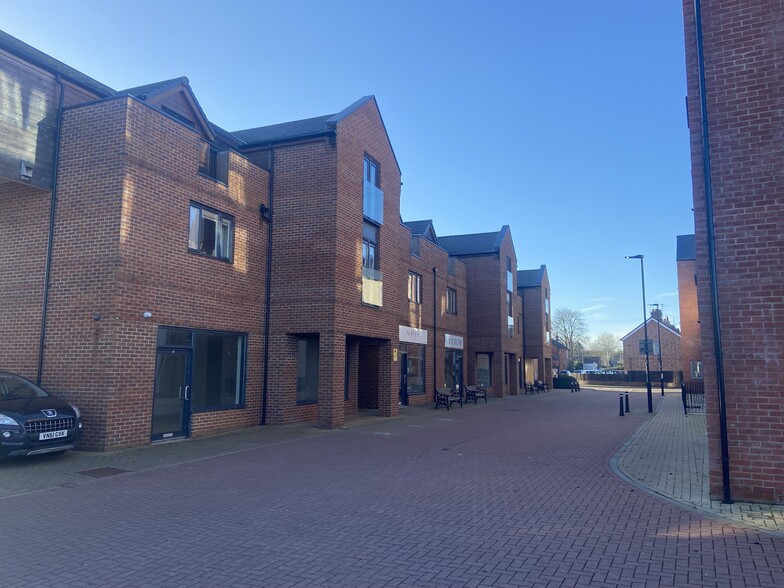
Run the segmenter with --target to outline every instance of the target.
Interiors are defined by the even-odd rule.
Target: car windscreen
[[[49,395],[45,391],[24,379],[11,374],[0,374],[0,400],[7,400],[25,398],[45,397]]]

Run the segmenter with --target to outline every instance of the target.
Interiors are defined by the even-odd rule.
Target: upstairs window
[[[447,288],[447,314],[457,315],[457,291],[451,288]]]
[[[363,200],[363,216],[379,225],[383,224],[383,192],[380,188],[380,183],[379,164],[370,157],[365,156],[364,161]]]
[[[232,261],[234,220],[231,216],[195,203],[191,203],[190,210],[189,235],[189,250],[227,261]]]
[[[408,298],[409,302],[420,304],[422,303],[422,279],[420,275],[413,272],[409,272],[408,281]]]
[[[378,227],[371,223],[365,222],[363,226],[362,257],[362,264],[363,268],[376,271],[379,267],[378,261]]]
[[[228,183],[228,151],[221,151],[213,145],[203,142],[201,146],[199,164],[199,172],[200,174],[225,184]]]

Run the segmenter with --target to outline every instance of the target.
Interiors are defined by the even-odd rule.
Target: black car
[[[17,375],[7,372],[0,372],[0,457],[11,456],[24,456],[48,453],[60,453],[75,447],[81,435],[82,429],[81,416],[78,408],[50,394],[31,382]]]

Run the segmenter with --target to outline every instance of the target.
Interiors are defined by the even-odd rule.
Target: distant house
[[[661,353],[662,367],[663,371],[671,371],[676,373],[680,370],[681,360],[681,335],[677,328],[666,318],[662,318],[661,309],[654,309],[646,322],[649,345],[648,350],[649,365],[651,371],[659,371],[659,357]],[[644,325],[642,323],[622,338],[624,368],[628,371],[645,371],[646,365]]]

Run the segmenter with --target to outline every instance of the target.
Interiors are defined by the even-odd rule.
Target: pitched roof
[[[683,261],[696,260],[696,250],[695,237],[694,233],[689,235],[679,235],[676,237],[677,241],[677,246],[676,261]]]
[[[518,270],[517,275],[518,288],[541,287],[546,269],[546,265],[541,265],[539,269],[523,270]]]
[[[249,129],[235,131],[231,133],[244,142],[249,146],[266,143],[298,139],[323,134],[334,130],[335,125],[369,100],[374,100],[374,96],[365,96],[345,109],[338,113],[293,121]]]
[[[114,90],[92,78],[38,50],[3,31],[0,30],[0,48],[42,68],[52,73],[61,75],[62,77],[95,93],[102,97],[106,97],[115,94]]]
[[[681,334],[676,330],[670,327],[667,322],[658,322],[654,317],[649,317],[646,322],[647,322],[649,331],[648,332],[649,338],[651,335],[651,328],[657,327],[657,325],[661,325],[662,328],[674,334],[680,338]],[[643,324],[641,323],[631,331],[621,338],[620,341],[624,341],[635,333],[643,328]],[[653,326],[650,324],[653,323]]]
[[[456,256],[484,255],[496,253],[500,250],[501,244],[505,235],[509,229],[508,225],[504,225],[500,231],[495,232],[448,236],[443,236],[439,238],[439,245],[448,251],[449,255]]]
[[[403,224],[410,229],[412,235],[421,236],[434,243],[439,245],[439,241],[437,236],[431,219],[405,222]]]
[[[183,76],[163,81],[126,89],[118,93],[123,94],[128,94],[139,98],[143,100],[147,100],[179,86],[189,86],[189,79]]]
[[[235,131],[230,133],[248,145],[260,144],[307,137],[324,133],[330,130],[326,123],[335,115],[323,116],[277,124],[250,129]]]

